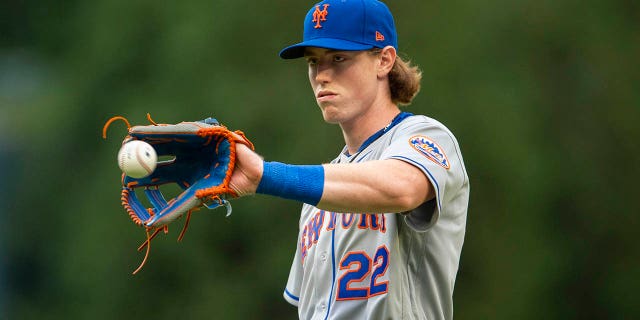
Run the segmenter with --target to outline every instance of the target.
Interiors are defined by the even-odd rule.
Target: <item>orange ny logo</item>
[[[322,28],[321,24],[321,21],[326,21],[326,17],[328,13],[327,8],[330,4],[324,4],[323,6],[323,10],[321,11],[319,5],[316,5],[315,10],[313,13],[313,18],[312,22],[316,22],[316,24],[313,28]]]

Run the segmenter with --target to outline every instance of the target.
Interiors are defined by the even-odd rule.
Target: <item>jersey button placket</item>
[[[323,263],[327,261],[327,258],[328,256],[326,251],[323,251],[320,255],[320,259],[322,263],[323,261]]]

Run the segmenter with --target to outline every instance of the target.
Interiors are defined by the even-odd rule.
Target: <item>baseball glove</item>
[[[194,122],[183,122],[176,124],[156,124],[147,113],[150,125],[130,126],[128,121],[122,117],[113,117],[104,125],[103,136],[106,140],[106,130],[113,121],[122,120],[127,124],[128,133],[124,139],[123,144],[133,140],[142,140],[152,145],[158,156],[159,161],[155,170],[148,176],[141,178],[134,178],[122,173],[122,185],[121,198],[123,206],[135,224],[145,227],[147,240],[138,248],[139,252],[146,246],[147,250],[143,262],[133,273],[137,273],[145,263],[149,253],[151,240],[162,230],[167,233],[169,224],[186,213],[186,220],[177,241],[181,240],[188,225],[192,212],[203,207],[213,209],[224,205],[227,210],[227,216],[231,214],[231,206],[228,199],[238,197],[234,190],[229,186],[230,178],[235,166],[236,143],[243,143],[254,149],[252,144],[241,131],[232,132],[212,118]],[[168,184],[175,184],[181,188],[181,193],[168,200],[159,187]],[[145,206],[136,193],[136,190],[143,190],[150,206]]]

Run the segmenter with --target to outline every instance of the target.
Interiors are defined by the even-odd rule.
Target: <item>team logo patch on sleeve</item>
[[[432,161],[446,169],[450,169],[450,164],[447,157],[444,152],[442,148],[434,141],[426,136],[422,136],[418,135],[410,138],[409,142],[412,147]]]

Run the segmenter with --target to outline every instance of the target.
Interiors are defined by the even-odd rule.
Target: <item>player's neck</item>
[[[391,105],[386,107],[378,109],[373,108],[369,109],[366,113],[353,120],[348,123],[342,123],[340,124],[347,149],[350,154],[355,154],[363,143],[371,136],[388,125],[401,110],[395,105]]]

